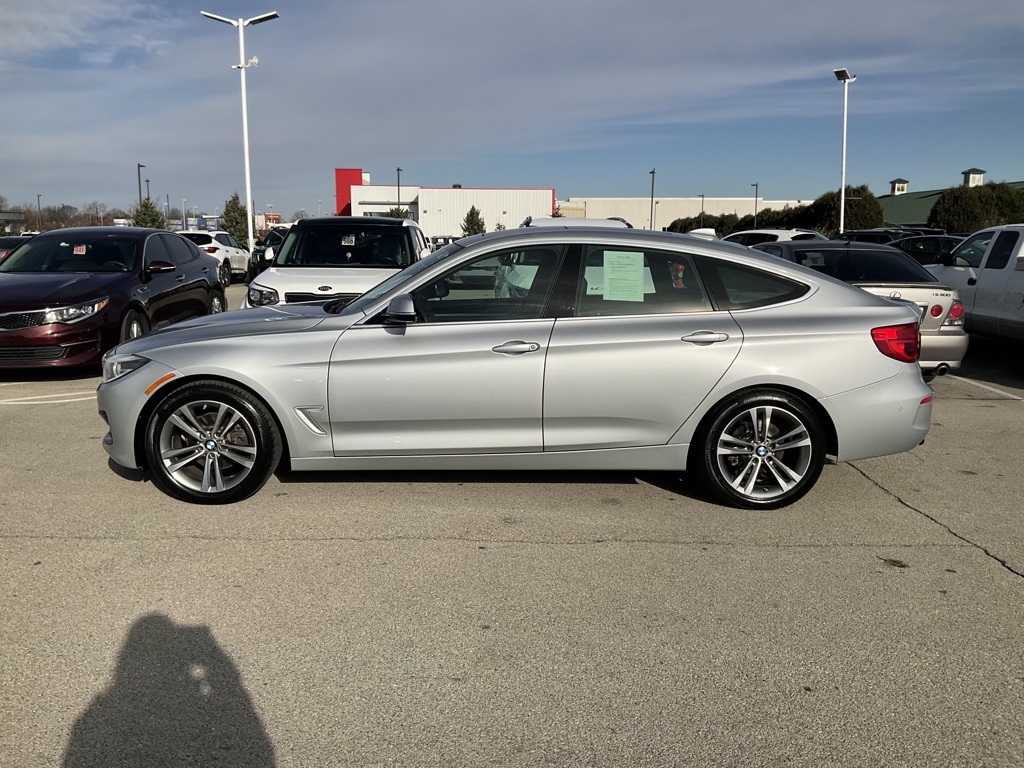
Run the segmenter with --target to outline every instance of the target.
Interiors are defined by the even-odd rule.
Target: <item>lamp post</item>
[[[840,195],[839,226],[839,233],[843,232],[845,223],[846,152],[847,148],[847,123],[848,101],[848,87],[850,83],[856,80],[856,76],[851,75],[846,67],[833,70],[837,80],[843,83],[843,117],[842,140],[841,176]]]
[[[317,201],[318,209],[318,217],[322,216],[322,211],[321,207],[322,203],[322,199]]]
[[[182,230],[188,230],[188,221],[186,204],[186,200],[184,197],[182,200],[182,208],[181,212],[182,220]]]
[[[399,211],[401,211],[401,177],[402,169],[399,167],[396,168],[397,180],[397,203]]]
[[[756,182],[749,185],[755,188],[754,207],[754,219],[753,223],[756,228],[757,224],[758,203],[759,191],[759,183]]]
[[[42,195],[37,193],[37,231],[41,231],[41,199]]]
[[[700,225],[702,229],[704,226],[705,198],[705,194],[700,194],[701,202]]]
[[[653,229],[654,219],[654,203],[655,179],[656,169],[653,169],[649,172],[652,178],[651,183],[651,198],[650,211],[651,209],[649,224],[651,229]]]
[[[249,151],[246,83],[246,68],[258,64],[258,59],[254,57],[246,63],[244,49],[244,27],[259,24],[279,17],[278,13],[274,11],[250,18],[233,20],[204,11],[200,11],[202,16],[234,26],[238,29],[239,41],[239,64],[231,66],[240,70],[241,78],[242,113],[243,135],[243,146],[246,189],[248,248],[251,253],[255,246],[253,230],[253,216]]]
[[[139,203],[140,207],[142,203],[141,178],[141,169],[147,166],[143,165],[143,164],[137,163],[138,187]]]
[[[146,187],[146,199],[149,200],[150,198],[150,179],[145,179]]]
[[[271,225],[270,219],[273,214],[273,204],[269,204],[265,207],[268,209],[268,214],[266,215],[264,220],[265,228],[269,230]]]

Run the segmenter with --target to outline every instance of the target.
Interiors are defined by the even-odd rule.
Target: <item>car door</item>
[[[545,356],[554,322],[547,314],[546,303],[564,248],[533,246],[518,251],[498,250],[463,263],[412,292],[420,320],[410,325],[388,326],[374,317],[345,331],[331,354],[328,400],[335,456],[532,452],[543,450],[541,411]],[[495,290],[495,276],[524,253],[537,267],[523,293],[500,293]]]
[[[246,272],[248,268],[248,253],[229,233],[219,233],[213,237],[228,254],[231,268],[234,272]]]
[[[171,322],[204,315],[209,304],[211,286],[217,277],[212,274],[208,259],[200,258],[200,252],[194,243],[174,234],[160,234],[176,268],[174,279],[177,286],[174,293],[174,300],[170,310]]]
[[[1017,274],[1015,254],[1018,250],[1020,242],[1020,232],[1010,229],[998,233],[990,247],[978,272],[974,309],[971,318],[971,331],[996,335],[1002,334],[1005,326],[1011,325],[1015,316],[1020,322],[1022,312],[1016,299],[1020,294],[1020,285],[1011,285],[1011,278]]]
[[[661,445],[667,443],[730,366],[741,348],[742,332],[730,313],[715,311],[690,255],[679,252],[638,247],[586,245],[578,280],[574,316],[556,319],[548,350],[544,390],[544,447],[549,451]]]
[[[180,299],[184,284],[178,278],[177,268],[173,271],[156,273],[149,272],[148,268],[157,262],[175,264],[171,254],[167,249],[165,236],[154,234],[146,239],[143,248],[143,262],[146,268],[141,285],[136,292],[136,296],[143,302],[152,328],[160,328],[174,321],[176,314],[176,304]]]
[[[994,230],[983,230],[967,238],[952,252],[953,266],[929,265],[929,268],[941,282],[952,288],[956,289],[965,308],[966,328],[972,331],[973,315],[975,307],[978,276],[978,271],[996,233]]]

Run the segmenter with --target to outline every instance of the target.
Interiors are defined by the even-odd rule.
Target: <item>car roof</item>
[[[290,227],[327,226],[359,225],[366,226],[391,227],[419,227],[418,222],[412,219],[387,217],[367,216],[323,216],[321,217],[307,217],[296,222]]]
[[[900,250],[887,243],[886,244],[860,241],[834,240],[791,240],[766,243],[761,243],[751,247],[760,250],[761,246],[781,247],[793,250],[802,249],[829,250],[868,251],[877,251],[903,253]]]
[[[90,227],[77,227],[49,230],[36,235],[31,239],[55,236],[59,237],[90,238],[118,236],[139,239],[156,233],[175,234],[166,230],[154,228],[111,226],[92,226]]]

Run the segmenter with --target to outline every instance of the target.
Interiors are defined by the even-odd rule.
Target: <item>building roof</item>
[[[883,195],[877,198],[883,209],[883,225],[888,226],[927,226],[929,216],[932,208],[939,197],[947,190],[939,189],[916,192],[911,192],[895,195],[891,194]],[[1006,182],[1009,186],[1024,190],[1024,181]]]

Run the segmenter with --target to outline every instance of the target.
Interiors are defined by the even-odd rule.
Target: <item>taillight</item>
[[[964,323],[964,315],[965,311],[962,302],[958,300],[953,300],[946,318],[943,323],[944,326],[962,326]]]
[[[203,251],[210,254],[214,254],[218,252],[218,247],[214,246],[208,246],[203,248]]]
[[[872,338],[876,346],[882,354],[902,362],[914,363],[918,361],[920,353],[920,335],[918,325],[914,323],[874,328],[871,332]]]

